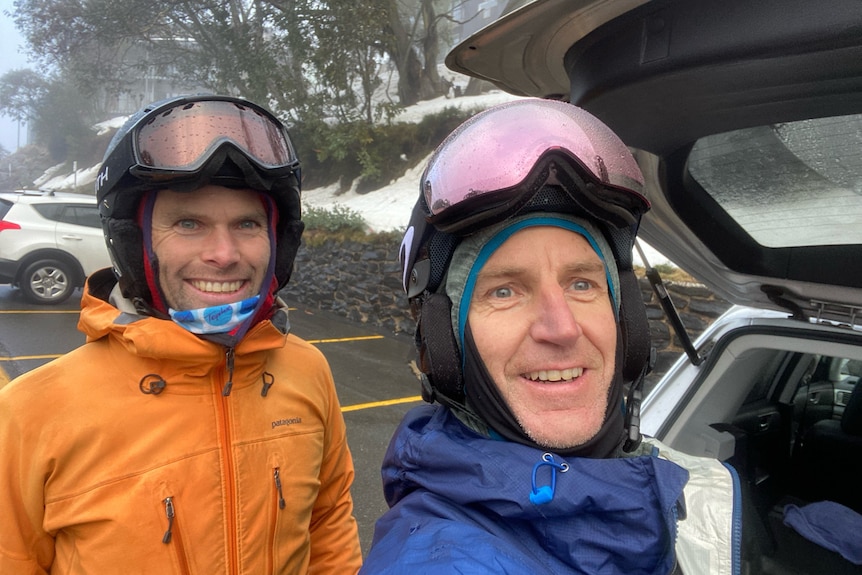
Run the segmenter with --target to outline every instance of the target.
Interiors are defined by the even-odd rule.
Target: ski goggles
[[[422,177],[422,191],[429,215],[428,221],[441,231],[454,234],[465,233],[501,220],[523,209],[546,184],[558,185],[565,193],[570,205],[558,210],[593,216],[619,227],[637,225],[642,214],[649,209],[649,203],[643,194],[644,180],[638,165],[623,142],[601,121],[579,108],[559,101],[527,99],[515,101],[481,112],[460,126],[438,147]]]
[[[140,179],[159,181],[194,176],[202,170],[215,152],[225,144],[233,145],[261,170],[278,175],[292,171],[298,171],[299,163],[297,155],[284,125],[268,111],[248,101],[227,97],[207,96],[184,98],[172,101],[147,113],[133,126],[128,135],[129,144],[124,151],[131,157],[117,158],[131,174]]]

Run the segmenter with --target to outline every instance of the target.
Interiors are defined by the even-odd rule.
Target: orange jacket
[[[0,572],[4,575],[40,573],[87,574],[129,573],[182,574],[356,573],[362,560],[350,492],[354,472],[343,420],[328,364],[316,348],[277,329],[271,320],[255,325],[235,349],[231,393],[222,395],[228,372],[225,348],[195,336],[170,321],[125,314],[88,292],[83,297],[79,327],[87,336],[87,344],[10,382],[0,393]]]

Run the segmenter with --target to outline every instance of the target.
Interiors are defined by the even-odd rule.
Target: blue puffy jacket
[[[391,509],[376,524],[373,543],[360,574],[551,574],[566,573],[639,574],[672,573],[676,563],[677,514],[684,508],[683,490],[690,474],[684,467],[652,455],[610,459],[563,458],[523,445],[485,438],[466,428],[446,407],[424,405],[409,412],[392,438],[382,469],[385,497]]]

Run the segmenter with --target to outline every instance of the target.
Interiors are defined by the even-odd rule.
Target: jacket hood
[[[438,552],[447,538],[455,548],[459,542],[478,537],[488,541],[469,546],[469,560],[496,566],[502,556],[519,556],[516,563],[536,561],[536,573],[555,572],[650,573],[671,572],[677,513],[689,472],[673,463],[651,456],[606,459],[562,458],[525,445],[485,438],[468,429],[444,406],[421,406],[408,413],[393,438],[383,462],[384,495],[391,510],[377,522],[369,564],[403,566]],[[542,504],[531,501],[535,471],[535,486],[551,488],[551,498]],[[552,470],[548,460],[567,465],[567,471]],[[500,569],[501,573],[529,571]]]

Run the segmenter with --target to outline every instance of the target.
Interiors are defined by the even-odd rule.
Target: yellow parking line
[[[55,359],[60,357],[64,354],[53,354],[49,355],[35,355],[27,356],[5,357],[0,357],[0,362],[7,361],[33,360],[48,359]]]
[[[322,343],[348,342],[350,341],[369,340],[382,339],[385,337],[384,336],[378,335],[362,336],[346,338],[311,340],[306,341],[311,344]],[[0,362],[7,361],[29,360],[50,359],[55,359],[60,357],[64,354],[52,354],[50,355],[37,355],[8,357],[0,357]]]
[[[371,336],[361,336],[346,338],[325,339],[313,340],[306,340],[309,344],[326,343],[331,343],[355,341],[383,339],[385,336],[377,335],[373,335]],[[54,354],[52,355],[38,355],[28,356],[6,357],[0,357],[0,361],[24,360],[41,359],[54,359],[62,356],[64,354]]]
[[[418,402],[422,400],[422,396],[411,396],[407,397],[352,405],[342,407],[341,412],[348,412],[407,403]],[[58,355],[43,355],[41,356],[21,356],[14,358],[0,357],[0,361],[41,359],[53,359],[61,356]],[[0,390],[11,380],[4,370],[0,367]]]
[[[362,336],[343,338],[328,339],[310,340],[306,340],[306,342],[312,344],[324,343],[328,343],[347,342],[352,341],[369,340],[382,339],[385,337],[381,335],[373,335],[369,336]]]
[[[414,398],[406,398],[380,402],[345,407],[341,411],[351,411],[401,403],[405,403],[422,399],[418,396]],[[312,344],[345,342],[354,341],[384,339],[383,335],[372,335],[370,336],[361,336],[345,338],[322,339],[316,340],[305,340]],[[36,355],[9,357],[0,357],[0,362],[15,361],[38,360],[52,360],[60,357],[64,354],[52,354],[48,355]],[[4,370],[0,369],[0,389],[11,380]],[[50,311],[44,312],[18,312],[0,311],[0,314],[5,313],[79,313],[77,312]]]
[[[373,402],[348,406],[343,406],[341,410],[343,412],[347,412],[373,408],[422,401],[422,396],[411,396],[402,398],[387,400]]]
[[[80,310],[0,310],[0,314],[80,314]]]

